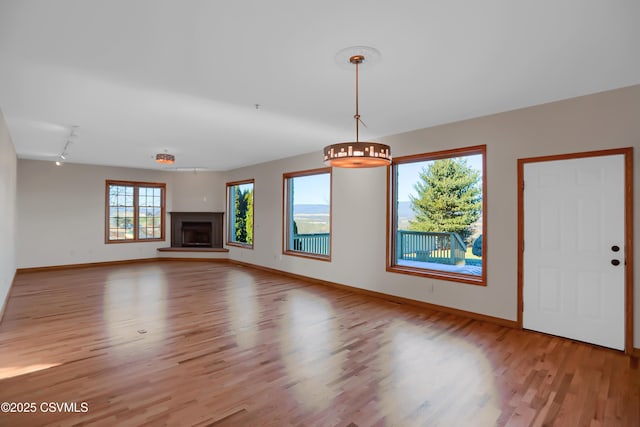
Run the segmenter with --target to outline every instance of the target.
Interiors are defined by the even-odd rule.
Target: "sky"
[[[329,177],[328,173],[320,175],[312,175],[301,177],[295,177],[295,183],[296,188],[294,204],[330,204]],[[398,190],[398,201],[409,201],[409,194],[415,195],[414,185],[419,179],[419,172],[430,162],[421,162],[401,164],[399,169]],[[472,155],[470,156],[464,156],[467,160],[468,164],[475,169],[482,171],[482,155]]]
[[[295,177],[294,181],[295,185],[294,198],[294,205],[305,204],[315,204],[330,205],[330,175],[326,173],[324,174]]]
[[[407,163],[401,164],[399,169],[398,184],[398,201],[402,202],[411,200],[409,198],[409,194],[416,196],[415,188],[414,190],[413,186],[419,179],[419,175],[422,169],[430,163],[430,161],[424,161],[426,162]],[[479,155],[464,156],[471,167],[482,172],[482,156],[478,154]]]
[[[241,192],[244,192],[253,189],[253,183],[249,183],[245,184],[242,184],[238,185],[239,188]]]

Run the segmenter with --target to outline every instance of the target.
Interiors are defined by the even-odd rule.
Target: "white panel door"
[[[612,155],[524,164],[524,241],[523,274],[523,324],[524,328],[596,344],[624,351],[625,314],[624,181],[624,155]]]

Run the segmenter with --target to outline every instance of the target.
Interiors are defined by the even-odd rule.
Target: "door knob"
[[[620,261],[616,259],[612,259],[611,262],[612,265],[617,266],[620,264]]]
[[[611,248],[612,251],[614,252],[618,252],[620,249],[620,247],[616,245],[613,245]]]

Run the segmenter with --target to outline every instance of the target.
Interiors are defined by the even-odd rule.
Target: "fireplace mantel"
[[[223,248],[223,212],[170,212],[171,218],[171,248]]]

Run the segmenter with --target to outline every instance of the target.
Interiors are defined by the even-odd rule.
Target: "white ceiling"
[[[371,46],[382,52],[380,61],[360,72],[360,113],[368,128],[360,130],[363,140],[640,83],[640,2],[636,0],[429,0],[367,1],[237,0],[231,1],[195,0],[0,0],[0,104],[19,158],[54,160],[63,150],[73,125],[80,126],[68,149],[68,162],[147,168],[163,168],[153,161],[154,154],[166,150],[176,156],[175,168],[224,170],[317,150],[319,156],[324,145],[354,139],[354,66],[336,63],[335,56],[343,48],[358,45]]]

